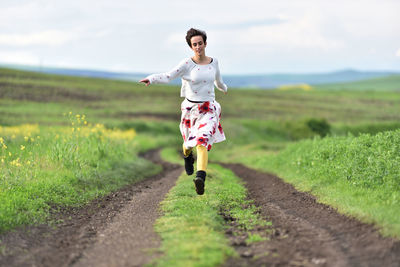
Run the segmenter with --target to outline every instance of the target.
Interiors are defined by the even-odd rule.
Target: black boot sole
[[[197,177],[192,181],[194,181],[196,189],[197,194],[199,195],[203,195],[204,193],[204,180],[202,178],[198,177]]]

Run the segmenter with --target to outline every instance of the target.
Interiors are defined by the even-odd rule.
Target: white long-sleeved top
[[[149,75],[147,78],[151,84],[165,84],[178,77],[181,77],[182,81],[181,92],[181,96],[193,101],[210,101],[215,100],[214,84],[220,91],[227,92],[228,87],[224,83],[220,74],[218,62],[216,58],[212,58],[211,64],[203,65],[196,64],[191,58],[186,58],[180,62],[177,66],[168,72]]]

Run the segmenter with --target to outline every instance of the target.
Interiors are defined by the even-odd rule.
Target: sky
[[[129,1],[121,0],[0,0],[0,63],[127,72],[151,73],[168,71],[185,58],[194,54],[185,41],[186,31],[192,27],[207,31],[206,55],[218,58],[221,72],[228,74],[315,73],[327,72],[345,69],[391,71],[400,71],[400,0],[394,0],[248,0],[168,0],[133,0]]]

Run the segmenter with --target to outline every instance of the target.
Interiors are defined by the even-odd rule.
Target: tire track
[[[142,266],[151,262],[152,259],[161,256],[156,252],[161,243],[160,237],[154,232],[153,226],[156,219],[160,216],[159,207],[159,203],[163,200],[165,195],[174,184],[176,180],[182,171],[182,168],[175,168],[164,174],[161,178],[148,183],[142,191],[134,196],[115,217],[113,221],[103,230],[99,232],[97,240],[92,247],[84,252],[81,259],[73,266],[81,267],[92,266],[106,267],[113,266]],[[166,163],[161,161],[158,151],[153,151],[144,157],[156,163],[161,163],[165,165]]]

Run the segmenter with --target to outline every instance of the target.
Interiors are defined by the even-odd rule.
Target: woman
[[[186,97],[181,106],[182,115],[181,118],[180,129],[183,139],[183,151],[186,173],[191,176],[194,171],[193,165],[194,161],[192,150],[195,146],[197,151],[197,168],[196,177],[194,180],[196,191],[199,195],[204,194],[204,186],[206,178],[206,172],[208,161],[208,152],[214,143],[225,141],[225,136],[220,123],[221,109],[220,104],[215,100],[214,85],[222,92],[227,93],[227,87],[221,78],[217,59],[206,56],[205,49],[207,45],[207,37],[205,32],[200,30],[191,28],[187,33],[186,38],[187,43],[194,53],[193,57],[182,60],[179,64],[169,72],[151,75],[139,81],[147,85],[155,83],[167,83],[178,77],[182,78],[181,97]]]

